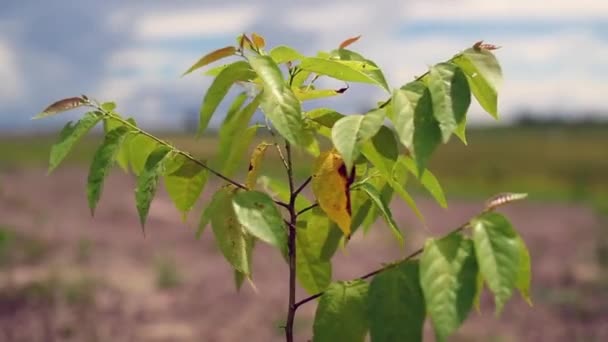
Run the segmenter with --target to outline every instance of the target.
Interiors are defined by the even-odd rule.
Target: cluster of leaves
[[[56,168],[80,138],[100,122],[104,123],[105,138],[93,158],[88,178],[87,193],[92,214],[100,198],[104,180],[114,163],[137,176],[135,200],[143,228],[160,180],[164,180],[167,192],[184,217],[196,204],[211,173],[223,180],[202,213],[197,233],[198,237],[209,223],[221,252],[234,270],[237,289],[246,279],[252,283],[252,252],[258,240],[276,247],[288,262],[294,261],[292,269],[302,287],[316,298],[320,298],[314,325],[314,341],[360,341],[369,331],[373,341],[421,340],[423,323],[428,312],[438,337],[442,341],[463,322],[485,284],[493,292],[498,313],[516,287],[529,301],[530,260],[525,244],[506,219],[492,210],[501,203],[517,199],[516,195],[504,196],[491,203],[484,212],[445,237],[428,240],[418,261],[410,257],[381,269],[370,285],[362,279],[350,282],[332,282],[332,256],[361,226],[366,232],[380,216],[400,244],[404,243],[403,234],[388,205],[396,193],[423,222],[423,217],[406,188],[410,177],[417,179],[444,208],[446,201],[439,182],[426,167],[432,152],[454,134],[466,144],[466,115],[473,96],[488,113],[497,118],[497,94],[502,78],[500,66],[492,52],[495,46],[479,43],[432,67],[425,74],[396,89],[389,87],[381,70],[374,62],[347,48],[360,37],[349,38],[334,50],[309,57],[287,46],[278,46],[266,51],[266,43],[260,35],[237,37],[237,44],[216,50],[204,56],[184,73],[189,74],[221,59],[234,58],[232,62],[209,69],[204,73],[214,77],[201,105],[198,133],[204,133],[221,103],[235,84],[245,85],[248,89],[237,95],[230,105],[219,129],[219,152],[215,159],[207,163],[140,129],[132,118],[122,118],[112,102],[98,103],[84,96],[61,100],[48,107],[38,117],[44,117],[82,106],[93,108],[76,123],[67,123],[51,150],[50,170]],[[348,88],[319,90],[314,83],[321,77],[370,84],[385,90],[389,98],[367,113],[345,115],[328,108],[302,109],[302,102],[344,94]],[[259,144],[253,151],[244,183],[234,180],[237,161],[243,159],[259,129],[264,127],[285,139],[285,150],[276,142]],[[291,147],[316,159],[310,176],[298,189],[294,185],[291,161]],[[258,175],[268,147],[276,147],[287,170],[288,181]],[[252,117],[259,108],[264,113],[266,125],[252,124]],[[315,199],[311,201],[301,192],[310,181]],[[401,153],[400,142],[407,152]]]

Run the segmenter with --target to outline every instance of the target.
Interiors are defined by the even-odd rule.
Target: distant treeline
[[[608,126],[608,115],[594,112],[589,113],[563,114],[556,114],[548,116],[544,113],[538,113],[527,111],[517,115],[513,123],[514,126],[527,127],[535,127],[539,126],[546,127],[587,127]]]

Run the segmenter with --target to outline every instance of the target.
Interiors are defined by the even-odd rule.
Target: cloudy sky
[[[121,111],[137,118],[142,126],[153,128],[172,128],[180,125],[185,112],[197,110],[210,79],[197,75],[181,78],[180,74],[203,54],[215,48],[232,44],[239,33],[255,31],[265,36],[269,45],[290,44],[305,53],[312,54],[319,50],[329,50],[350,36],[362,34],[363,38],[351,47],[377,62],[383,68],[391,86],[400,86],[423,72],[430,65],[444,60],[480,39],[503,47],[497,53],[506,76],[498,107],[506,122],[522,110],[573,115],[588,111],[601,112],[608,115],[608,0],[494,0],[328,1],[137,1],[78,1],[58,0],[41,2],[0,0],[0,131],[39,129],[44,124],[29,119],[53,100],[85,93],[99,100],[116,100]],[[354,112],[384,97],[383,93],[364,86],[357,86],[343,96],[329,102],[347,112]],[[472,121],[480,123],[489,121],[477,106],[473,106],[470,115]],[[77,113],[52,119],[47,124],[60,125]]]

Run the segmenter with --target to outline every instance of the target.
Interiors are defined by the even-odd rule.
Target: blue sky
[[[377,62],[385,71],[392,86],[400,86],[425,71],[428,66],[446,59],[460,50],[481,39],[503,47],[497,53],[506,76],[498,106],[506,123],[521,110],[549,113],[558,112],[572,116],[591,110],[608,117],[608,20],[608,2],[599,0],[547,0],[525,1],[516,0],[406,1],[257,1],[79,1],[55,0],[46,2],[0,1],[0,131],[29,130],[61,125],[79,113],[56,117],[45,124],[28,120],[49,103],[57,99],[85,93],[99,100],[117,100],[120,111],[135,117],[142,126],[153,128],[173,128],[180,125],[184,113],[197,110],[210,79],[197,75],[180,78],[182,72],[207,51],[233,43],[238,33],[255,31],[265,36],[270,45],[289,44],[306,53],[332,49],[345,38],[360,34],[364,37],[352,47]],[[348,93],[328,103],[348,112],[354,112],[385,97],[382,93],[365,86],[354,86]],[[470,121],[483,124],[492,120],[475,105],[471,108]]]

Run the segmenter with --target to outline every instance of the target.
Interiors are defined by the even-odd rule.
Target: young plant
[[[501,69],[492,51],[497,47],[480,42],[433,67],[413,81],[395,89],[388,85],[381,69],[374,62],[347,48],[360,37],[349,38],[333,50],[308,57],[285,45],[267,50],[262,36],[242,34],[236,44],[208,53],[184,73],[188,74],[229,56],[236,60],[205,72],[214,78],[202,102],[198,132],[202,135],[232,85],[243,84],[248,88],[232,101],[219,128],[219,154],[210,164],[139,128],[133,119],[120,116],[113,102],[99,103],[85,96],[64,99],[49,106],[37,117],[44,117],[78,107],[91,108],[77,123],[67,123],[50,154],[50,170],[56,168],[82,136],[101,121],[104,125],[105,138],[92,159],[86,190],[90,209],[93,215],[106,177],[114,163],[137,176],[135,200],[143,230],[151,203],[161,178],[177,209],[185,215],[193,208],[211,175],[221,181],[203,213],[196,233],[199,237],[209,222],[221,252],[234,271],[237,290],[247,279],[253,286],[252,252],[258,240],[276,247],[289,265],[285,339],[292,342],[294,320],[297,308],[318,298],[312,341],[362,341],[369,332],[372,341],[421,341],[426,316],[430,316],[437,340],[443,341],[463,323],[485,285],[493,293],[497,314],[517,289],[529,303],[530,258],[524,242],[505,217],[493,210],[498,206],[526,196],[519,194],[502,194],[490,200],[483,211],[445,236],[428,239],[422,249],[351,281],[332,281],[332,258],[339,245],[348,248],[348,240],[361,229],[368,231],[381,216],[399,244],[404,245],[404,234],[392,215],[389,204],[395,195],[423,221],[423,217],[406,187],[413,177],[444,207],[447,203],[438,181],[426,166],[436,147],[455,136],[466,144],[465,122],[472,95],[491,116],[498,118],[497,94],[502,78]],[[321,78],[369,84],[384,89],[388,98],[364,114],[344,115],[328,108],[301,109],[305,101],[343,95],[349,87],[334,89],[318,88],[316,82]],[[286,172],[286,181],[258,175],[267,149],[276,149]],[[253,151],[245,179],[234,178],[236,167],[260,129],[271,132],[272,141],[259,144]],[[299,182],[294,175],[294,153],[315,159],[309,176]],[[253,115],[260,108],[265,118],[265,124],[251,124]],[[296,281],[310,296],[296,300]],[[309,199],[303,191],[310,183],[315,199]]]

